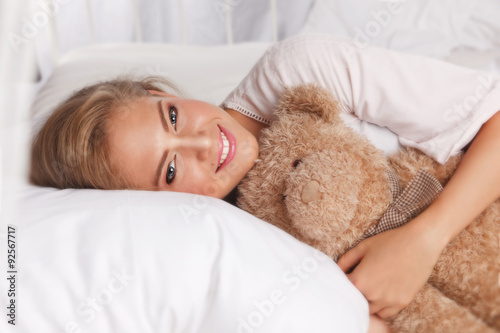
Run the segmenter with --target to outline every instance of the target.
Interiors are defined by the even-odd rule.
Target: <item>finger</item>
[[[385,307],[376,312],[376,313],[380,318],[384,319],[388,319],[394,316],[400,312],[401,311],[396,308],[392,307]],[[371,312],[370,313],[371,315]]]
[[[343,255],[342,255],[338,261],[338,265],[344,273],[347,273],[352,267],[356,265],[360,262],[364,255],[364,251],[362,247],[358,245],[357,246],[347,252]]]

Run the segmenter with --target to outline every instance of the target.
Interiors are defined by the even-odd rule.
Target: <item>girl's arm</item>
[[[472,222],[483,210],[500,196],[500,111],[485,122],[473,140],[455,172],[439,197],[421,214],[403,227],[385,232],[364,240],[340,258],[338,264],[345,273],[358,264],[352,273],[348,275],[349,279],[365,296],[369,302],[370,313],[378,315],[382,318],[388,318],[396,314],[409,304],[428,279],[440,254],[447,244]]]

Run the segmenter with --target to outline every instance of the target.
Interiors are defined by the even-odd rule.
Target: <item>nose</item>
[[[322,194],[319,190],[320,185],[318,181],[313,180],[306,184],[303,189],[301,197],[302,201],[306,204],[315,200],[318,200],[322,198]]]
[[[214,139],[209,136],[206,132],[200,132],[196,133],[182,135],[173,135],[168,138],[169,142],[169,146],[173,149],[180,151],[186,154],[193,154],[200,160],[206,160],[209,156],[212,147],[214,147]]]

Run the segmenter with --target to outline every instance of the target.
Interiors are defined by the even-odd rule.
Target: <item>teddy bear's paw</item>
[[[414,148],[408,147],[388,157],[389,164],[398,176],[403,187],[407,186],[410,180],[422,169],[427,171],[432,175],[444,186],[448,181],[456,169],[461,159],[463,154],[461,153],[451,157],[449,159],[445,164],[440,164],[431,157],[425,154],[419,150]]]
[[[278,106],[275,112],[276,116],[279,117],[286,114],[298,114],[302,115],[305,113],[314,114],[324,119],[329,122],[334,122],[339,120],[339,103],[328,90],[318,85],[311,83],[294,86],[288,87],[281,96]]]
[[[413,301],[398,314],[390,318],[391,326],[393,332],[420,332],[424,333],[459,332],[482,333],[493,333],[497,331],[487,325],[481,320],[475,316],[466,308],[461,306],[452,300],[443,295],[439,290],[427,283],[417,295]]]

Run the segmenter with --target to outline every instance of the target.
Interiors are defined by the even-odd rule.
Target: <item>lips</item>
[[[235,154],[236,148],[236,141],[234,135],[226,129],[221,126],[218,126],[220,131],[219,132],[219,139],[218,162],[216,172],[220,171],[222,169],[231,162]]]

